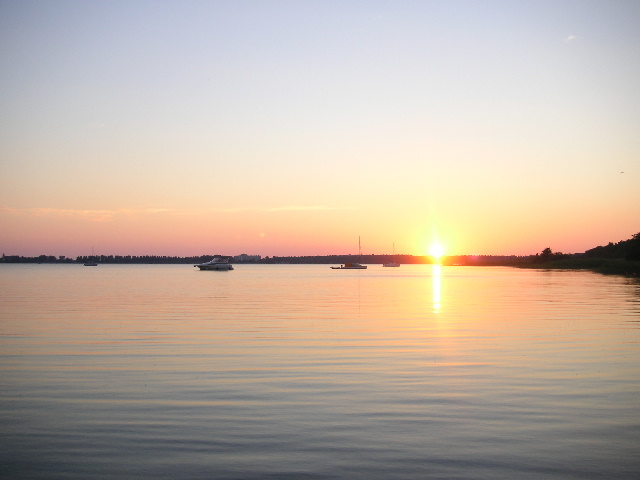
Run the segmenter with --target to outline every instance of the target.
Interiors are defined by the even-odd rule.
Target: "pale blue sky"
[[[163,209],[194,216],[233,210],[238,236],[234,241],[250,251],[255,214],[243,219],[241,209],[284,209],[353,211],[334,217],[342,236],[365,234],[379,250],[386,248],[394,235],[375,228],[382,218],[407,237],[434,228],[477,241],[448,240],[462,253],[522,253],[538,245],[577,251],[600,243],[624,239],[640,229],[640,1],[390,1],[382,2],[244,1],[162,2],[122,1],[1,1],[0,6],[0,206],[0,220],[32,238],[56,212],[152,211]],[[503,235],[508,228],[526,229],[533,244],[512,238],[513,252],[485,232],[487,223]],[[0,236],[0,247],[12,251],[25,243],[17,232]],[[308,212],[282,222],[305,229],[314,216]],[[57,245],[82,225],[69,225],[53,243]],[[168,253],[179,241],[167,239],[166,245],[153,246]],[[200,245],[226,241],[223,236],[197,240]],[[275,244],[255,246],[265,256]],[[410,227],[419,220],[436,226]],[[325,241],[339,245],[343,237]],[[415,246],[406,240],[407,254]]]

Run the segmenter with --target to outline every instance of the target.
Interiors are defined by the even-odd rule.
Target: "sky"
[[[358,253],[359,238],[363,254],[391,253],[425,255],[436,241],[450,254],[529,255],[547,248],[569,254],[632,237],[640,228],[640,2],[618,0],[394,1],[229,1],[61,1],[0,0],[0,251],[8,255],[144,255],[320,255]]]

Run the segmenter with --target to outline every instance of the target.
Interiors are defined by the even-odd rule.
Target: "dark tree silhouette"
[[[553,253],[550,247],[546,247],[542,252],[540,256],[540,260],[543,262],[549,261],[552,258],[553,254]]]

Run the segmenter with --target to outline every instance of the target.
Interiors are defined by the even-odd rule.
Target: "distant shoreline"
[[[401,264],[407,265],[416,264],[440,264],[444,266],[503,266],[534,269],[557,270],[590,270],[598,273],[634,276],[640,276],[640,261],[626,260],[622,258],[609,258],[589,257],[582,254],[576,255],[562,255],[558,258],[543,260],[537,255],[520,256],[464,255],[443,257],[439,263],[429,256],[395,255],[339,255],[317,256],[277,256],[249,261],[233,261],[234,264],[243,265],[260,264],[264,265],[285,264],[341,264],[357,260],[360,263],[373,265],[386,263],[392,259]],[[141,265],[162,264],[196,264],[210,260],[215,255],[206,255],[198,257],[138,256],[107,256],[101,255],[77,257],[76,259],[41,255],[37,257],[3,256],[0,263],[11,264],[64,264],[79,265],[91,260],[101,264],[137,264]]]
[[[102,255],[80,256],[76,258],[59,257],[43,255],[36,257],[12,256],[2,255],[0,263],[47,263],[80,264],[90,261],[106,264],[194,264],[208,261],[215,257],[229,258],[232,263],[239,264],[331,264],[351,262],[356,262],[370,264],[382,264],[394,260],[401,264],[427,264],[440,263],[444,265],[474,265],[497,266],[511,266],[525,264],[536,256],[525,256],[473,255],[445,256],[439,261],[430,256],[398,255],[348,255],[300,256],[276,256],[242,261],[226,255],[206,255],[194,257],[159,256],[148,255],[144,256],[126,256]]]
[[[139,256],[125,255],[95,255],[72,258],[42,255],[34,257],[1,254],[0,263],[15,264],[58,264],[84,264],[88,262],[103,264],[195,264],[207,262],[216,257],[224,258],[235,264],[343,264],[353,262],[365,264],[384,264],[392,261],[401,264],[441,264],[447,266],[502,266],[543,269],[588,270],[600,273],[634,276],[640,276],[640,232],[627,240],[596,247],[579,254],[564,254],[560,252],[553,252],[548,246],[539,254],[522,256],[512,255],[466,255],[446,256],[439,258],[431,256],[399,255],[351,255],[280,256],[264,257],[243,254],[235,257],[221,254],[184,257],[148,255]]]

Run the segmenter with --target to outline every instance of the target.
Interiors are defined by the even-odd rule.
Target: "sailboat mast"
[[[360,235],[359,238],[359,256],[361,256],[361,248]]]

